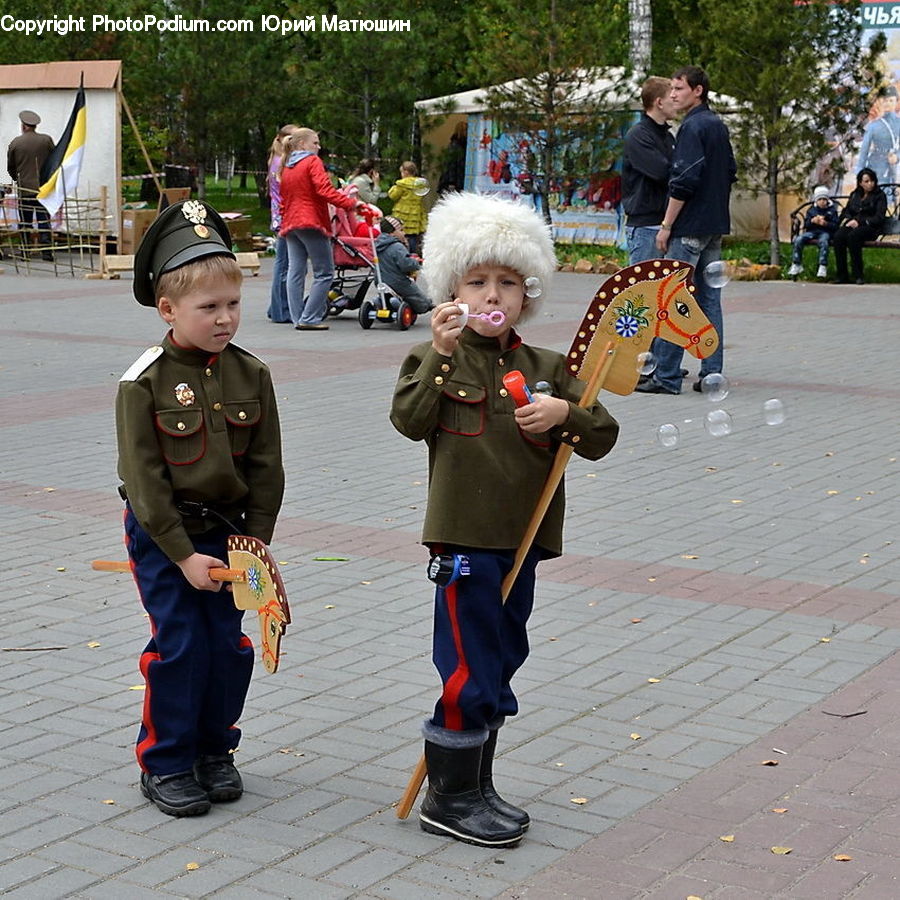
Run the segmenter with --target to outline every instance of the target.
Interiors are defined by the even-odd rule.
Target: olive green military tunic
[[[498,341],[465,328],[452,358],[439,355],[429,343],[414,347],[404,362],[392,403],[391,420],[397,430],[411,439],[427,441],[429,449],[429,490],[422,542],[452,544],[489,549],[513,549],[519,546],[561,442],[569,443],[578,455],[597,460],[610,451],[618,436],[618,424],[598,401],[584,409],[577,407],[585,385],[565,372],[565,358],[557,352],[525,345],[514,332],[508,350],[502,350]],[[502,384],[503,375],[518,368],[530,386],[541,380],[551,383],[553,395],[570,401],[568,420],[545,434],[526,434],[516,426],[513,401]],[[565,501],[564,486],[561,481],[534,541],[551,557],[561,553]]]
[[[119,477],[138,522],[174,563],[195,552],[189,534],[201,533],[222,524],[217,518],[184,518],[175,505],[182,501],[202,502],[232,522],[245,516],[244,533],[270,543],[284,490],[280,428],[269,368],[252,354],[230,343],[220,355],[175,346],[169,333],[159,347],[149,349],[120,379],[116,408]]]

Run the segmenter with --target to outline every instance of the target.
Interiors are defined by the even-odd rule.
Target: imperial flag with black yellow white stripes
[[[40,174],[41,184],[37,196],[52,218],[64,203],[66,197],[75,191],[78,184],[84,150],[86,131],[86,119],[85,96],[82,73],[81,81],[76,97],[74,106],[62,136],[42,166]]]

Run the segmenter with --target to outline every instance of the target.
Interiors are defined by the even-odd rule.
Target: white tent
[[[108,231],[117,235],[121,164],[120,111],[121,60],[101,60],[97,61],[66,61],[0,66],[0,141],[4,148],[20,133],[19,112],[26,109],[36,111],[42,120],[37,129],[58,141],[69,118],[82,74],[84,78],[87,126],[78,196],[86,199],[99,197],[101,185],[105,185],[108,193]],[[0,182],[7,182],[9,177],[4,168]]]

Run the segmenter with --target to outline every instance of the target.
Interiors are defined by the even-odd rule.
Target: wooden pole
[[[513,567],[504,580],[501,589],[501,602],[505,604],[521,568],[563,475],[574,448],[567,444],[560,444],[554,462],[525,533],[517,551]],[[609,340],[600,356],[578,403],[580,408],[585,408],[595,401],[610,369],[615,355],[615,344]],[[398,804],[396,814],[399,819],[407,819],[427,774],[426,760],[423,754],[419,760],[409,780],[407,787]]]
[[[246,570],[215,567],[207,570],[212,581],[246,583]],[[93,570],[109,572],[127,573],[131,574],[131,568],[129,562],[125,561],[94,560],[91,565]]]
[[[142,138],[132,114],[124,93],[120,93],[121,102],[128,118],[155,185],[155,186],[161,197],[163,189],[154,168]]]

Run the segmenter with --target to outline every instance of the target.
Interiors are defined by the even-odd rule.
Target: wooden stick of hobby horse
[[[502,583],[501,600],[505,603],[560,482],[574,449],[572,445],[560,444],[554,462],[525,533],[517,551],[513,567]],[[615,354],[614,342],[609,341],[601,354],[579,401],[579,407],[585,408],[595,401],[612,364]],[[427,773],[425,758],[422,754],[413,772],[407,786],[398,804],[396,814],[401,819],[407,818],[422,786]]]
[[[242,569],[232,569],[216,567],[208,569],[210,580],[224,582],[235,582],[242,583],[246,582],[246,571]],[[130,563],[123,561],[94,560],[91,565],[93,570],[112,572],[131,573]]]

